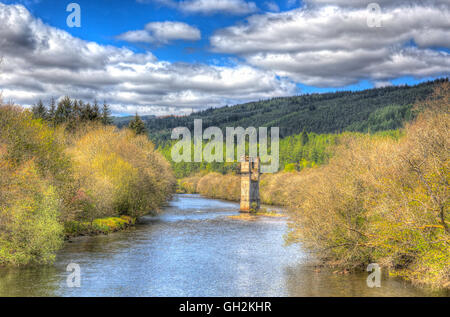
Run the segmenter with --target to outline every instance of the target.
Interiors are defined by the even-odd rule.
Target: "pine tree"
[[[101,120],[104,125],[109,125],[113,123],[113,121],[111,117],[111,112],[108,104],[106,104],[106,100],[103,105],[101,116]]]
[[[82,108],[81,109],[82,104],[81,100],[79,101],[75,99],[73,102],[73,116],[76,122],[81,120],[82,110],[81,112]]]
[[[92,107],[91,117],[90,119],[91,121],[95,121],[101,119],[100,107],[99,106],[97,100],[94,100],[94,103]]]
[[[73,112],[72,102],[68,96],[65,96],[58,104],[55,117],[56,119],[56,123],[61,123],[69,121],[72,118]]]
[[[148,131],[147,130],[145,124],[141,119],[139,115],[136,113],[135,117],[129,124],[129,128],[133,130],[134,130],[137,135],[144,134]]]
[[[91,120],[91,116],[92,108],[89,102],[85,104],[83,103],[81,106],[81,120],[83,121],[87,121]]]
[[[56,107],[55,100],[52,96],[50,103],[48,113],[47,120],[50,121],[53,126],[55,125]]]
[[[305,129],[303,129],[303,130],[300,137],[301,143],[302,145],[306,145],[307,144],[309,140],[308,135]]]
[[[32,109],[33,116],[36,118],[39,118],[44,120],[47,119],[48,114],[47,111],[47,110],[42,101],[43,100],[39,100],[36,105],[33,106]]]

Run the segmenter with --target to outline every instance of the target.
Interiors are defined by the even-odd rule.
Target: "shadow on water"
[[[74,239],[59,252],[54,266],[22,269],[0,269],[0,296],[7,296],[416,296],[443,295],[416,288],[395,279],[384,277],[381,288],[371,289],[366,286],[366,274],[337,275],[325,270],[316,273],[306,254],[297,246],[284,246],[283,235],[286,230],[286,219],[260,217],[253,221],[232,220],[228,216],[237,214],[239,206],[235,203],[203,198],[197,195],[176,195],[161,215],[154,217],[143,217],[138,225],[128,230],[106,236],[82,237]],[[81,288],[69,288],[66,284],[66,266],[72,262],[81,265]]]

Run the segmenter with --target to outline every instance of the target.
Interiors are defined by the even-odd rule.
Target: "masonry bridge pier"
[[[241,193],[240,208],[240,212],[256,212],[260,207],[259,183],[260,179],[260,158],[256,157],[242,156],[240,165],[241,183]]]

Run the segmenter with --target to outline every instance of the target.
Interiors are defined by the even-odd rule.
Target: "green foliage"
[[[428,285],[438,288],[450,288],[450,251],[449,172],[450,86],[447,82],[436,88],[436,92],[428,100],[418,103],[414,109],[424,109],[412,123],[407,124],[403,131],[385,131],[372,134],[344,133],[338,136],[308,134],[308,143],[303,145],[300,134],[297,141],[287,137],[282,142],[302,148],[316,142],[313,151],[334,138],[335,144],[328,148],[333,155],[327,164],[314,168],[304,168],[299,172],[292,171],[299,163],[290,163],[285,165],[286,172],[262,175],[260,183],[261,202],[268,204],[284,205],[289,207],[290,224],[286,238],[288,243],[301,243],[302,248],[308,248],[327,264],[348,270],[365,269],[369,263],[377,263],[389,269],[390,274],[403,277],[417,284]],[[210,173],[179,180],[180,186],[190,192],[198,192],[208,197],[235,200],[239,199],[240,182],[238,175],[222,175],[218,173]]]
[[[55,253],[62,244],[64,227],[66,234],[81,233],[88,223],[90,233],[108,233],[127,226],[131,218],[155,211],[163,204],[173,191],[174,180],[168,164],[156,150],[146,136],[138,136],[129,130],[118,131],[116,127],[88,121],[83,124],[70,125],[76,121],[66,121],[60,118],[75,118],[73,114],[82,109],[87,109],[82,103],[65,98],[54,109],[54,118],[44,120],[39,114],[41,110],[32,112],[13,106],[0,106],[0,266],[9,265],[45,264],[53,261]],[[121,215],[124,217],[118,218],[95,219]]]
[[[5,149],[3,156],[1,160],[13,170],[18,170],[25,164],[32,161],[40,177],[44,178],[53,186],[60,196],[65,207],[64,211],[69,209],[70,200],[74,193],[71,161],[65,152],[64,146],[61,141],[55,134],[53,130],[48,128],[40,119],[33,119],[32,114],[17,107],[4,106],[0,106],[0,146],[3,145]]]
[[[105,125],[109,125],[113,122],[109,105],[104,102],[101,110],[96,100],[95,99],[93,105],[86,103],[81,100],[71,99],[67,95],[56,104],[54,99],[52,98],[48,107],[43,104],[42,100],[39,100],[36,105],[32,107],[32,113],[35,118],[42,119],[48,122],[53,126],[60,124],[66,124],[66,127],[70,130],[74,130],[78,124],[89,122],[100,122]]]
[[[306,167],[312,167],[326,163],[332,155],[332,147],[337,144],[342,136],[350,133],[340,134],[326,134],[320,135],[313,133],[302,132],[301,134],[290,136],[280,140],[280,170],[286,170],[287,166],[289,171],[294,170],[298,171]],[[200,163],[193,162],[193,142],[192,145],[191,157],[192,162],[173,162],[171,155],[172,148],[176,141],[162,143],[158,149],[171,164],[176,177],[179,178],[187,177],[202,172],[217,172],[223,174],[239,172],[239,165],[237,161],[233,162],[225,162],[225,156],[223,163],[217,162],[198,162]],[[224,143],[223,148],[224,157],[226,152],[226,146]],[[204,141],[203,147],[207,144]],[[246,146],[248,152],[248,142]]]
[[[32,107],[32,111],[34,118],[37,118],[46,119],[48,114],[46,109],[42,101],[43,100],[39,100],[37,104]]]
[[[134,118],[129,124],[129,128],[134,131],[137,135],[145,134],[147,131],[145,124],[141,119],[137,112]]]
[[[104,102],[101,115],[101,122],[105,125],[110,125],[114,122],[113,121],[111,117],[111,113],[109,105]]]
[[[131,130],[118,130],[114,127],[99,125],[95,127],[89,127],[70,147],[68,152],[73,156],[75,176],[80,186],[74,201],[79,207],[79,211],[76,215],[76,220],[83,221],[91,221],[96,218],[108,216],[125,215],[136,217],[152,212],[156,212],[159,206],[166,201],[173,189],[174,181],[169,165],[160,154],[155,150],[153,145],[146,136],[140,135],[136,136]]]
[[[432,81],[413,86],[393,86],[354,92],[348,91],[320,94],[308,94],[290,97],[280,97],[267,100],[217,108],[212,108],[186,116],[172,116],[162,117],[148,116],[142,118],[146,125],[150,136],[157,146],[164,142],[170,140],[171,129],[181,126],[186,127],[193,131],[193,125],[194,119],[203,119],[203,127],[216,126],[225,131],[225,127],[264,127],[280,127],[280,134],[282,138],[300,133],[304,130],[311,132],[323,134],[347,131],[358,131],[363,132],[387,129],[397,129],[403,127],[403,121],[411,118],[408,111],[417,100],[425,100],[432,92],[434,87],[448,79]],[[127,125],[131,118],[116,118],[115,122],[119,127]]]
[[[370,132],[374,132],[388,130],[394,130],[403,125],[403,122],[411,120],[413,116],[411,110],[411,106],[406,105],[402,106],[394,105],[390,105],[383,108],[377,110],[370,114],[367,120],[362,122],[353,123],[346,128],[351,131]]]
[[[70,221],[65,223],[64,228],[65,236],[69,237],[74,236],[99,234],[108,234],[117,231],[122,230],[134,224],[136,219],[128,216],[124,216],[118,217],[112,217],[102,218],[96,219],[91,222]]]

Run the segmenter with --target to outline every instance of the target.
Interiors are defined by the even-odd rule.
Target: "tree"
[[[52,97],[51,99],[49,108],[48,113],[47,120],[54,124],[53,125],[55,124],[56,108],[55,99]]]
[[[144,134],[148,131],[147,130],[144,122],[141,120],[140,116],[136,113],[134,118],[129,124],[129,128],[133,130],[137,135]]]
[[[33,116],[36,118],[44,119],[44,120],[46,119],[48,115],[47,110],[42,101],[43,100],[39,100],[36,105],[33,106],[32,109]]]
[[[98,104],[97,100],[94,100],[94,103],[92,107],[92,111],[90,119],[91,121],[95,121],[101,118],[100,109],[99,105]]]
[[[73,114],[73,107],[71,99],[67,96],[65,96],[58,104],[56,111],[56,116],[55,114],[56,122],[59,123],[66,122],[70,120]]]
[[[309,140],[308,135],[305,129],[303,129],[303,130],[300,137],[301,141],[302,146],[303,145],[307,144]]]
[[[110,108],[108,104],[106,104],[106,100],[103,105],[101,116],[101,120],[104,125],[109,125],[113,123],[113,121],[110,116],[111,116],[111,113]]]

